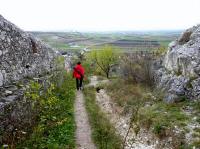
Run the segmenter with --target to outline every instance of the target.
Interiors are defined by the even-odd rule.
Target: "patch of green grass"
[[[38,119],[37,126],[35,126],[30,135],[27,136],[27,138],[19,143],[16,148],[36,148],[45,149],[47,148],[52,149],[56,148],[63,149],[71,149],[75,148],[75,130],[74,109],[74,105],[75,93],[74,82],[71,76],[71,74],[68,74],[68,75],[64,77],[64,81],[60,87],[55,87],[50,93],[45,95],[46,99],[48,99],[48,103],[44,107],[40,107],[41,109],[40,116],[39,114]],[[45,97],[40,97],[39,100],[43,98]],[[53,103],[53,106],[49,106],[48,104],[52,105]]]
[[[183,114],[182,108],[187,105],[188,105],[188,102],[183,100],[184,101],[179,103],[173,104],[168,104],[163,102],[162,99],[162,93],[157,90],[153,90],[153,92],[150,88],[137,84],[132,84],[119,79],[115,79],[117,80],[112,80],[113,82],[106,86],[106,88],[113,101],[118,104],[118,106],[122,107],[124,110],[124,114],[129,113],[138,106],[139,106],[138,118],[138,122],[140,126],[147,129],[148,130],[150,130],[159,137],[162,137],[166,135],[170,135],[170,131],[173,130],[174,126],[176,126],[180,128],[184,128],[187,124],[187,123],[190,119],[184,112]]]
[[[102,149],[121,149],[122,147],[122,141],[119,136],[115,133],[116,131],[105,115],[100,109],[95,100],[95,92],[94,88],[86,88],[84,91],[86,103],[86,108],[89,115],[89,119],[92,129],[92,136],[97,148]]]
[[[189,119],[189,117],[184,114],[181,110],[181,107],[178,106],[174,104],[174,105],[164,103],[164,102],[161,101],[156,103],[151,106],[141,108],[139,113],[139,121],[143,126],[146,125],[147,125],[149,129],[150,127],[153,128],[153,132],[158,135],[165,135],[163,134],[166,129],[173,129],[174,126],[182,127],[186,126],[187,123]]]
[[[194,131],[200,134],[200,128],[195,128]]]
[[[57,48],[58,49],[67,49],[71,47],[67,44],[55,42],[50,42],[49,44],[53,47]]]
[[[200,113],[200,101],[195,101],[197,102],[193,102],[194,106],[194,108],[196,111],[196,113]]]
[[[194,146],[198,149],[200,148],[200,138],[198,141],[194,141],[192,144],[193,148]]]
[[[164,41],[159,41],[160,45],[166,47],[168,47],[169,43],[173,40],[162,40]]]
[[[128,83],[121,79],[112,79],[112,82],[105,86],[111,98],[118,106],[123,107],[124,107],[124,110],[128,110],[132,107],[130,106],[134,106],[136,102],[140,102],[144,98],[146,98],[145,90],[146,92],[148,89],[140,85],[134,85],[130,83]],[[126,109],[127,108],[129,109]]]
[[[164,123],[156,123],[153,128],[153,132],[157,135],[161,137],[162,136],[166,134],[164,134],[165,132],[166,127],[165,129],[166,126],[162,124]]]

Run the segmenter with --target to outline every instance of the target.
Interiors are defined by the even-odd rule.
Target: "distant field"
[[[85,48],[90,49],[97,48],[106,45],[110,45],[118,47],[123,50],[125,51],[146,50],[153,50],[161,46],[163,47],[167,47],[170,42],[174,40],[180,35],[181,31],[163,31],[157,32],[159,31],[153,32],[124,32],[102,33],[90,33],[68,32],[30,32],[48,44],[57,49],[61,51],[79,52],[81,50]]]

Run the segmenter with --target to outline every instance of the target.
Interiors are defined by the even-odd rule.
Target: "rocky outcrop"
[[[49,72],[53,67],[53,60],[56,54],[55,53],[50,47],[43,43],[38,40],[31,35],[24,32],[14,25],[6,20],[1,16],[0,17],[0,86],[4,86],[12,83],[21,79],[25,77],[29,77],[36,76]]]
[[[24,94],[31,78],[37,81],[44,82],[49,79],[49,76],[56,70],[60,69],[56,63],[56,60],[58,55],[54,50],[31,35],[23,31],[7,20],[0,16],[0,147],[4,143],[9,143],[13,135],[17,133],[16,131],[23,128],[24,131],[35,123],[33,123],[34,119],[34,111],[30,111],[32,110],[30,101],[24,100]]]
[[[181,35],[179,39],[170,43],[168,49],[167,53],[162,64],[163,67],[159,69],[156,73],[158,79],[157,80],[158,86],[163,88],[167,93],[164,100],[167,102],[175,102],[184,99],[199,99],[200,97],[200,25],[191,28],[187,30]]]

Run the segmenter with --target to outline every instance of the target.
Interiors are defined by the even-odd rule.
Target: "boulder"
[[[176,40],[170,43],[166,54],[162,63],[162,67],[157,70],[156,75],[156,79],[158,86],[163,88],[165,90],[166,94],[165,98],[164,100],[168,102],[174,102],[178,101],[182,98],[192,99],[196,99],[200,98],[200,24],[189,29],[182,33],[182,35]]]

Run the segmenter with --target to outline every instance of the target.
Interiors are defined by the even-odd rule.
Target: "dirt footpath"
[[[89,124],[88,117],[85,106],[85,102],[84,100],[83,93],[81,91],[77,91],[75,105],[75,119],[77,128],[76,129],[76,139],[77,149],[97,149],[92,141],[91,136],[91,128]]]

